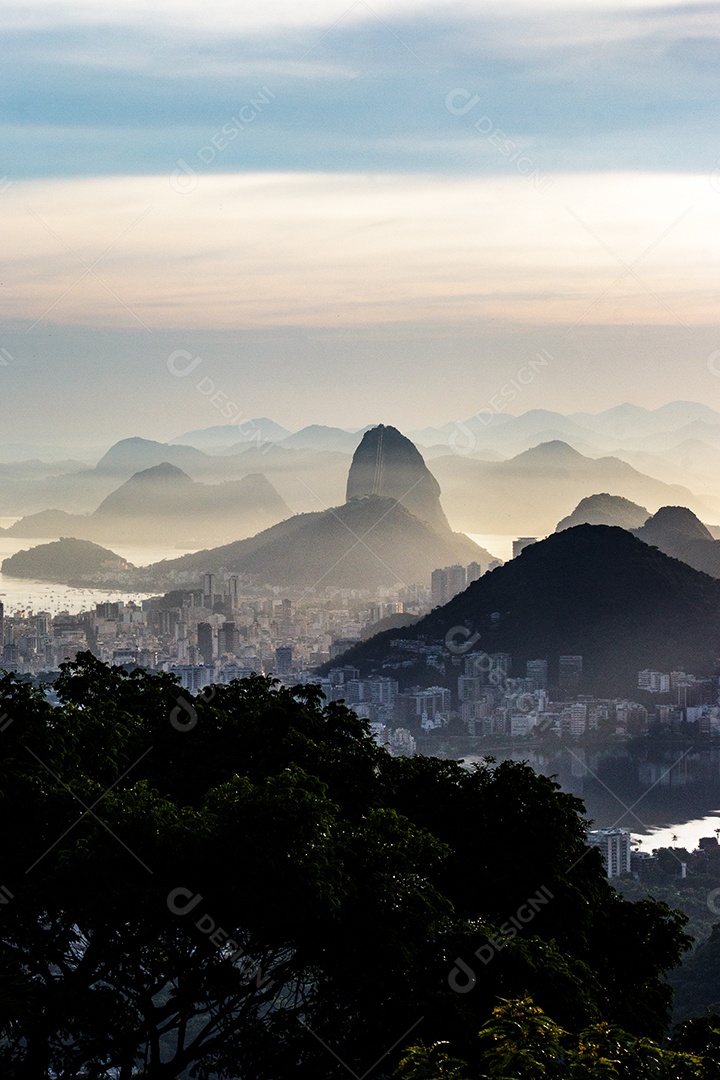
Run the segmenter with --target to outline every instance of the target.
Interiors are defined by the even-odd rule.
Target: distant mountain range
[[[405,630],[391,630],[353,648],[332,663],[356,665],[365,675],[372,672],[399,678],[401,682],[417,681],[417,650],[413,643],[444,643],[447,634],[464,627],[470,636],[479,635],[472,649],[489,653],[508,652],[513,656],[513,674],[524,676],[526,660],[548,659],[551,683],[557,684],[559,655],[583,655],[584,663],[583,689],[587,692],[627,694],[635,690],[638,671],[647,668],[706,674],[716,671],[720,655],[720,582],[644,543],[620,527],[581,525],[555,534],[525,549],[518,557],[480,578],[455,598]]]
[[[712,519],[713,511],[687,488],[663,483],[641,474],[626,463],[611,457],[587,458],[564,442],[551,442],[532,448],[505,462],[484,462],[457,455],[437,458],[433,462],[433,471],[443,489],[445,509],[454,526],[470,533],[545,534],[553,530],[557,521],[571,512],[583,497],[600,492],[610,492],[654,509],[666,504],[684,504],[707,519]]]
[[[4,476],[0,465],[0,517],[35,513],[51,507],[73,513],[90,513],[123,481],[138,473],[162,464],[170,464],[181,470],[194,480],[217,484],[259,473],[266,476],[293,511],[325,507],[342,502],[351,455],[337,452],[283,447],[271,442],[245,445],[228,453],[214,454],[191,447],[129,437],[114,444],[93,468],[78,469],[59,475],[55,468],[48,468],[47,475],[36,478],[13,475]]]
[[[290,516],[292,512],[263,474],[249,474],[241,479],[213,485],[194,482],[180,469],[166,461],[135,474],[108,495],[91,515],[73,515],[61,510],[43,511],[23,518],[5,530],[5,535],[27,538],[45,538],[67,536],[109,542],[199,544],[215,541],[221,537],[248,537]]]
[[[192,579],[207,571],[240,573],[262,582],[317,588],[330,587],[365,589],[428,583],[433,569],[442,566],[476,561],[486,568],[494,556],[463,535],[452,532],[440,504],[440,488],[415,446],[396,429],[383,424],[365,433],[353,457],[347,479],[346,502],[340,506],[294,517],[250,539],[146,568],[148,578],[161,573],[177,580]]]
[[[685,505],[709,524],[720,522],[720,412],[696,402],[674,402],[653,411],[627,404],[595,414],[577,412],[567,416],[551,410],[533,409],[517,416],[488,407],[471,418],[411,433],[444,491],[444,510],[454,530],[478,534],[546,535],[583,498],[605,491],[656,511],[662,505]],[[197,483],[218,485],[254,474],[263,474],[292,514],[317,511],[343,504],[351,458],[367,431],[315,423],[293,432],[270,418],[264,416],[233,425],[218,425],[186,432],[167,443],[135,437],[120,440],[103,453],[92,468],[75,458],[50,461],[36,459],[0,461],[0,518],[44,513],[51,508],[69,514],[91,515],[106,497],[136,474],[168,463]],[[230,534],[206,532],[193,539],[219,542]],[[68,526],[56,515],[54,530]],[[16,454],[18,446],[7,446],[8,455]]]
[[[382,425],[366,433],[354,455],[347,478],[347,502],[336,507],[290,517],[248,539],[244,539],[134,571],[133,587],[152,588],[196,582],[204,572],[240,573],[261,584],[294,585],[311,589],[332,587],[366,589],[429,583],[432,570],[443,565],[478,563],[485,569],[495,557],[464,535],[451,531],[440,504],[440,488],[414,445],[395,429]],[[153,500],[151,492],[158,471],[151,469],[124,485],[91,517],[105,521],[108,514],[117,520],[123,510],[149,507]],[[198,487],[168,465],[162,465],[161,485],[166,477],[179,487],[175,501],[182,508],[186,493]]]
[[[217,425],[188,432],[170,440],[170,444],[180,444],[204,450],[246,443],[273,441],[278,443],[292,434],[288,429],[267,418],[256,418],[231,425]]]

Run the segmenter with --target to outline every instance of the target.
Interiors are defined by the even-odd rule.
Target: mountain
[[[638,472],[625,462],[613,457],[588,458],[561,441],[553,441],[526,451],[505,462],[484,462],[457,455],[451,455],[433,460],[433,471],[443,489],[443,504],[454,526],[467,532],[485,534],[492,533],[545,535],[584,498],[599,492],[609,492],[654,510],[665,504],[685,504],[705,518],[712,519],[713,514],[704,503],[686,488],[661,482]]]
[[[429,582],[432,570],[440,566],[475,561],[486,564],[494,557],[464,536],[447,530],[439,533],[417,518],[397,500],[375,495],[354,498],[343,505],[324,511],[298,515],[280,523],[252,538],[150,566],[139,572],[152,586],[195,581],[205,572],[226,572],[247,575],[259,584],[327,588],[369,589]]]
[[[96,472],[131,475],[137,472],[167,463],[171,464],[182,470],[209,468],[208,459],[202,451],[190,446],[171,445],[137,437],[133,437],[118,441],[106,452],[96,465]]]
[[[369,496],[378,496],[397,500],[422,522],[442,532],[450,532],[450,527],[440,503],[440,485],[425,464],[423,457],[412,442],[392,426],[379,425],[365,432],[353,457],[347,481],[346,501]]]
[[[339,428],[320,425],[310,425],[289,436],[282,441],[282,447],[289,448],[310,449],[336,451],[353,454],[360,442],[365,430],[358,432],[350,432]]]
[[[68,584],[102,581],[104,576],[111,576],[116,580],[119,575],[134,569],[131,564],[113,552],[89,541],[71,538],[64,538],[57,541],[21,551],[3,560],[0,571],[9,577],[36,579]]]
[[[347,500],[343,505],[291,517],[247,539],[146,567],[136,573],[135,587],[155,587],[193,582],[206,572],[241,574],[260,584],[322,588],[372,589],[429,582],[432,571],[438,567],[475,562],[487,565],[495,557],[464,535],[452,532],[442,511],[439,486],[413,444],[396,429],[382,426],[366,432],[353,458],[348,475]],[[275,447],[275,453],[298,454]]]
[[[169,463],[165,462],[135,474],[107,496],[91,515],[71,515],[59,510],[47,511],[25,517],[6,530],[7,535],[22,537],[45,537],[73,535],[80,538],[113,542],[155,542],[200,544],[250,536],[292,515],[290,509],[263,474],[250,474],[240,479],[212,485],[192,481],[186,473]]]
[[[295,511],[309,511],[336,505],[343,500],[351,455],[343,452],[290,447],[280,444],[268,443],[261,446],[235,446],[223,449],[221,457],[214,459],[218,464],[236,473],[261,472],[268,476],[281,495]]]
[[[332,663],[350,663],[365,673],[373,671],[416,682],[417,674],[406,665],[417,656],[417,642],[444,644],[448,632],[463,627],[479,635],[473,651],[509,652],[513,658],[513,674],[523,676],[527,659],[548,659],[551,684],[557,681],[559,655],[583,655],[584,664],[583,690],[603,694],[635,693],[638,671],[648,668],[665,671],[684,670],[698,675],[714,673],[720,654],[720,583],[615,527],[582,525],[559,532],[524,549],[518,557],[480,578],[459,595],[401,633],[393,629],[353,648]]]
[[[679,540],[700,541],[712,541],[712,535],[704,524],[687,507],[677,506],[664,506],[645,522],[643,527],[637,529],[635,534],[649,543],[675,535]]]
[[[421,429],[413,430],[408,432],[408,437],[412,440],[415,445],[419,444],[424,448],[435,445],[442,445],[447,449],[449,445],[449,438],[456,429],[457,425],[451,422],[449,422],[439,428],[431,426]]]
[[[102,502],[90,519],[93,530],[107,536],[174,537],[178,540],[216,540],[223,537],[243,538],[252,535],[290,516],[291,510],[263,474],[250,474],[239,479],[216,484],[195,483],[181,470],[166,462],[135,474]]]
[[[83,471],[87,469],[87,463],[71,459],[48,462],[34,458],[0,463],[0,477],[7,479],[32,479]]]
[[[137,472],[128,480],[106,497],[93,514],[95,521],[99,518],[146,516],[182,513],[195,483],[186,473],[168,462],[163,462],[155,466]]]
[[[550,410],[534,409],[515,417],[505,417],[503,423],[497,424],[497,413],[487,417],[481,413],[467,421],[466,425],[474,434],[478,445],[483,444],[483,437],[494,449],[511,453],[516,453],[541,441],[548,442],[558,439],[562,441],[572,440],[589,446],[595,451],[603,449],[603,444],[595,442],[588,428],[580,425],[571,418]]]
[[[639,539],[672,557],[716,578],[720,578],[720,543],[692,511],[683,506],[663,506],[651,517],[646,509],[617,496],[602,494],[583,499],[573,513],[557,524],[556,533],[583,523],[598,525],[615,525],[630,531]]]
[[[241,442],[280,442],[290,436],[290,431],[271,420],[265,417],[248,420],[244,420],[232,425],[217,425],[191,431],[170,440],[171,445],[181,444],[203,450],[229,446]]]
[[[720,541],[715,539],[710,531],[688,508],[680,506],[664,506],[640,528],[632,530],[634,535],[646,543],[656,547],[673,558],[680,559],[696,569],[720,579]]]
[[[583,498],[573,512],[558,523],[555,530],[557,532],[582,524],[617,526],[628,530],[640,528],[647,520],[650,515],[647,509],[619,496],[602,493]]]
[[[655,409],[648,409],[626,403],[596,414],[582,413],[572,414],[569,418],[587,429],[612,440],[625,440],[635,438],[644,438],[676,431],[686,426],[699,422],[715,425],[720,423],[720,413],[710,407],[700,403],[684,401],[674,401]]]
[[[28,539],[33,538],[46,538],[66,536],[71,535],[84,537],[91,529],[88,516],[71,514],[65,511],[56,509],[52,509],[25,516],[3,531],[4,535]]]
[[[664,454],[672,450],[683,442],[690,440],[696,440],[707,446],[717,448],[720,444],[720,423],[697,420],[689,424],[666,431],[662,431],[646,435],[627,436],[622,443],[624,449],[659,454]]]

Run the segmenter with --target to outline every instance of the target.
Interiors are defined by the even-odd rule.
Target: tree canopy
[[[258,676],[188,696],[169,675],[109,668],[88,653],[65,665],[55,687],[58,704],[12,674],[0,678],[0,712],[10,718],[0,736],[0,813],[3,841],[0,887],[0,1066],[8,1077],[192,1077],[261,1080],[282,1077],[390,1076],[409,1044],[447,1040],[456,1058],[474,1068],[484,1054],[477,1034],[500,999],[530,996],[562,1029],[579,1032],[601,1024],[618,1026],[636,1039],[658,1038],[668,1023],[670,994],[662,973],[676,965],[687,944],[682,917],[655,901],[626,902],[609,887],[598,852],[586,846],[582,803],[524,764],[487,762],[477,768],[432,758],[393,758],[370,737],[366,724],[340,702],[324,703],[318,687],[287,688]]]

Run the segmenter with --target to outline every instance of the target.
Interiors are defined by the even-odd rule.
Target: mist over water
[[[528,745],[510,749],[488,747],[486,753],[496,759],[528,762],[537,772],[556,778],[563,790],[582,799],[595,828],[622,827],[630,830],[640,850],[651,852],[654,848],[676,846],[694,850],[702,837],[714,836],[720,827],[720,748],[706,745],[680,744],[665,748],[630,744],[590,750],[578,744],[539,749]],[[469,764],[482,761],[482,755],[468,755],[463,759]]]

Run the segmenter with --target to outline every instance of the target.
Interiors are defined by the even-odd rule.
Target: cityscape
[[[702,0],[524,0],[479,4],[464,0],[204,0],[8,0],[0,6],[0,826],[0,1080],[720,1080],[720,132],[718,128],[719,8]]]
[[[368,723],[375,739],[392,753],[409,754],[431,751],[460,737],[466,746],[500,745],[506,740],[622,739],[646,735],[651,729],[720,736],[720,676],[646,670],[637,672],[637,700],[620,697],[599,697],[583,692],[583,655],[558,655],[556,660],[557,678],[550,684],[548,657],[527,660],[520,667],[509,653],[484,653],[460,626],[438,641],[403,639],[401,628],[454,598],[484,574],[481,563],[436,568],[429,581],[368,598],[351,589],[311,597],[299,589],[294,597],[278,599],[278,588],[252,593],[240,575],[204,574],[197,587],[139,601],[104,601],[78,614],[17,611],[6,615],[0,602],[0,634],[3,641],[2,668],[50,686],[61,665],[87,650],[104,663],[131,670],[135,667],[172,674],[182,688],[194,694],[214,685],[265,674],[287,686],[318,685],[327,701],[343,701]],[[344,654],[367,638],[395,624],[399,628],[391,646],[406,654],[406,661],[388,667],[421,666],[422,683],[407,686],[401,672],[367,676],[343,660]],[[513,544],[514,557],[537,538],[521,538]],[[488,573],[502,563],[495,559],[484,568]]]

